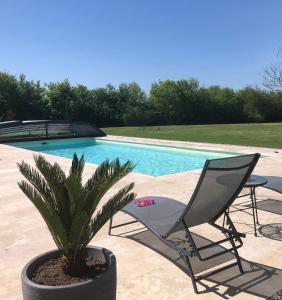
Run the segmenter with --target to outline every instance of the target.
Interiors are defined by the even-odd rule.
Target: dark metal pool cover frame
[[[41,140],[50,139],[76,138],[87,137],[102,137],[107,135],[104,132],[93,124],[84,122],[72,121],[39,120],[32,121],[18,121],[4,122],[0,123],[0,143]]]

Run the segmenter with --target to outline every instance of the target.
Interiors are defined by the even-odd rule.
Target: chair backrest
[[[179,228],[183,228],[182,221],[183,219],[188,228],[205,223],[214,222],[224,213],[237,197],[241,191],[252,172],[261,154],[256,153],[256,154],[247,155],[211,160],[207,160],[204,167],[194,192],[182,215],[178,221],[168,234],[175,231]]]

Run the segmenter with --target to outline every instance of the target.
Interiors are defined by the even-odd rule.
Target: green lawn
[[[158,126],[150,127],[120,127],[102,128],[107,134],[124,136],[161,139],[199,142],[216,143],[241,145],[276,148],[282,148],[282,123],[263,123],[257,124],[245,124],[201,125]]]

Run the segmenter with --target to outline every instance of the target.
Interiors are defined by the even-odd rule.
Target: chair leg
[[[199,293],[197,286],[196,281],[192,268],[189,257],[185,255],[185,257],[184,255],[186,266],[187,264],[189,274],[191,278],[194,291],[196,294],[200,294]]]
[[[256,220],[257,224],[259,225],[258,213],[257,206],[256,196],[256,192],[255,188],[253,188],[254,202],[255,206]]]
[[[237,260],[238,267],[241,274],[244,274],[244,271],[242,266],[240,257],[238,253],[238,250],[237,250],[233,239],[231,239],[230,242],[233,248],[236,260]]]
[[[226,217],[224,213],[223,217],[223,221],[222,225],[223,229],[225,227]]]
[[[108,235],[111,235],[112,224],[113,218],[110,218],[109,224]]]
[[[227,221],[226,214],[229,215],[230,211],[230,207],[227,208],[229,209],[227,209],[225,214],[223,216],[223,223],[222,227],[224,228],[226,223],[227,226],[228,225]]]
[[[241,239],[244,235],[237,232],[235,227],[227,212],[225,212],[225,222],[228,227],[228,230],[214,223],[209,224],[220,230],[228,236],[224,239],[208,245],[198,248],[194,241],[192,236],[184,220],[182,220],[186,233],[186,236],[188,244],[192,249],[188,252],[191,256],[196,255],[201,261],[205,261],[213,258],[217,256],[222,255],[228,252],[233,252],[237,261],[233,263],[198,276],[195,276],[191,265],[189,255],[186,254],[182,256],[188,268],[189,275],[190,275],[195,293],[199,293],[197,286],[197,282],[210,276],[227,269],[236,266],[238,266],[240,272],[243,274],[244,272],[241,262],[241,260],[237,250],[243,243]],[[209,257],[201,258],[200,251],[220,244],[227,241],[231,242],[231,247],[226,250],[213,255],[207,256]],[[236,246],[235,241],[238,241],[241,245]],[[186,250],[185,248],[181,250]]]
[[[253,217],[254,231],[254,235],[257,236],[256,223],[256,216],[255,207],[254,192],[252,187],[251,189],[251,199],[252,211]]]
[[[233,233],[236,236],[238,234],[234,225],[232,221],[228,215],[226,215],[227,221],[232,232],[229,234],[230,238],[230,242],[232,246],[236,260],[237,260],[238,267],[241,274],[245,273],[244,272],[241,262],[241,260],[233,238]]]

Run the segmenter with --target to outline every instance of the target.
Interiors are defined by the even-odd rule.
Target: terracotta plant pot
[[[108,266],[107,270],[103,273],[92,279],[82,282],[74,284],[62,286],[46,286],[37,284],[30,280],[35,269],[47,261],[52,258],[57,258],[60,254],[58,250],[53,250],[38,256],[26,264],[22,271],[22,284],[23,300],[57,300],[61,299],[70,300],[116,300],[116,260],[114,255],[109,250],[102,248],[88,246],[86,249],[88,255],[102,259],[106,259]]]

